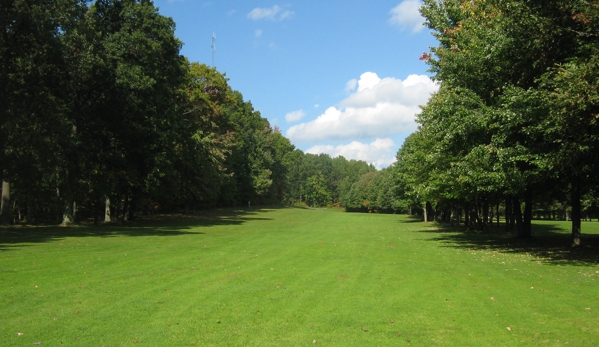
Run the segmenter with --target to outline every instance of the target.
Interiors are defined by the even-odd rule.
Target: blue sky
[[[420,104],[424,104],[437,87],[428,76],[427,65],[417,58],[437,44],[428,30],[422,26],[423,19],[417,12],[421,0],[388,1],[338,0],[305,0],[295,2],[236,0],[207,1],[203,0],[154,0],[161,14],[173,18],[177,25],[176,36],[184,42],[182,53],[191,60],[212,65],[211,36],[216,34],[214,64],[219,71],[226,73],[231,87],[241,92],[273,127],[278,126],[297,148],[309,153],[327,153],[333,156],[342,155],[346,158],[364,160],[380,168],[390,166],[405,137],[416,129],[414,118]]]

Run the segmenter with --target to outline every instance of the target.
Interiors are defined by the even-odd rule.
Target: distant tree
[[[318,207],[322,207],[326,206],[331,203],[331,195],[328,189],[326,180],[323,174],[319,172],[309,177],[306,181],[304,188],[304,194],[306,203],[311,206]]]

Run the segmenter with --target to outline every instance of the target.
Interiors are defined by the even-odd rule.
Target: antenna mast
[[[215,44],[216,36],[214,32],[211,39],[212,41],[211,45],[212,51],[212,67],[214,67],[214,56],[216,48],[215,49]]]

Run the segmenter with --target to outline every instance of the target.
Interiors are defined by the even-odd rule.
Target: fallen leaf
[[[389,323],[391,323],[391,324],[395,322],[394,320],[390,320]]]
[[[135,339],[134,338],[133,343],[137,343],[139,342]]]
[[[19,336],[21,336],[25,333],[20,332],[15,333]]]
[[[511,331],[511,328],[510,327],[506,327],[507,330],[510,331]]]
[[[491,297],[490,300],[494,301],[495,300],[494,297]]]
[[[365,332],[368,332],[369,330],[365,328],[363,328],[361,329]]]
[[[43,343],[41,342],[34,342],[33,345],[40,345]]]
[[[315,344],[317,343],[317,340],[313,340],[312,343]]]
[[[74,312],[75,316],[76,315],[80,312],[77,310],[75,311]]]
[[[585,310],[591,310],[590,306],[589,308],[585,308]]]

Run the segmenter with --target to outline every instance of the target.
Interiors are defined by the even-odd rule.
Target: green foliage
[[[26,2],[15,0],[1,3],[4,32],[0,36],[2,92],[0,96],[0,177],[10,181],[20,221],[55,221],[60,210],[66,225],[75,219],[75,203],[82,218],[98,218],[106,198],[113,201],[112,214],[127,219],[142,210],[206,207],[280,201],[286,193],[287,153],[294,150],[294,146],[268,123],[238,91],[232,91],[224,74],[203,64],[189,62],[179,53],[182,43],[174,36],[175,22],[159,13],[151,0],[100,0],[93,2],[63,0],[51,2],[40,0]]]
[[[311,206],[318,207],[324,207],[331,203],[331,198],[329,190],[327,188],[326,183],[327,183],[323,174],[319,172],[316,174],[311,176],[307,179],[303,189],[306,203]]]
[[[443,202],[458,208],[467,208],[466,215],[480,219],[481,206],[488,206],[489,201],[512,200],[518,208],[522,199],[526,209],[515,213],[522,236],[530,236],[530,223],[534,195],[539,196],[548,186],[553,188],[556,197],[564,186],[569,186],[574,221],[580,217],[580,191],[595,187],[597,183],[592,174],[597,169],[597,162],[592,154],[598,150],[599,132],[595,123],[597,110],[597,77],[596,73],[598,4],[586,1],[555,1],[547,2],[516,0],[505,1],[489,0],[466,1],[454,0],[425,0],[421,11],[440,44],[420,58],[429,64],[441,88],[429,101],[418,118],[420,129],[408,139],[398,153],[396,181],[404,205]]]

